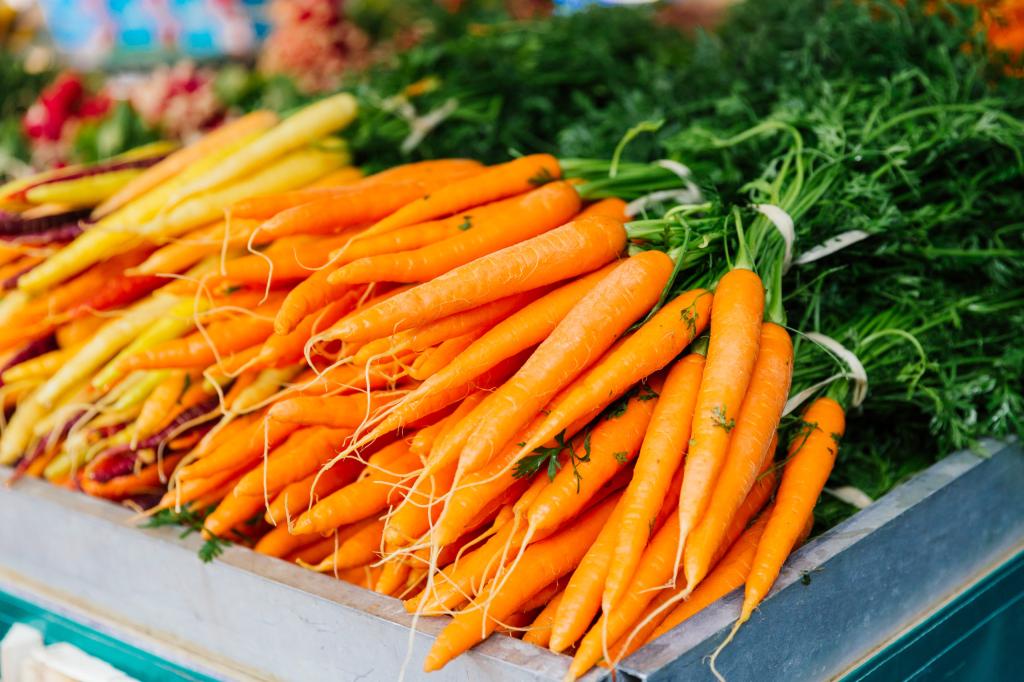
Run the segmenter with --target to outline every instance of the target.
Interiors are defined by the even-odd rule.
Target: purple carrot
[[[37,264],[32,264],[3,280],[0,280],[0,290],[5,291],[10,291],[16,288],[21,277],[36,267]]]
[[[56,243],[69,242],[81,234],[87,226],[80,221],[57,226],[41,232],[12,237],[0,235],[0,240],[6,241],[13,244],[32,246],[44,246]]]
[[[137,452],[113,452],[109,450],[96,458],[90,465],[88,470],[90,479],[99,483],[104,483],[114,478],[132,473],[136,464]]]
[[[47,453],[51,447],[67,436],[75,425],[88,414],[88,410],[81,410],[74,413],[69,419],[65,421],[60,430],[53,430],[38,440],[33,449],[19,461],[12,476],[9,480],[9,484],[12,484],[22,477],[33,462]]]
[[[167,155],[159,155],[150,157],[117,161],[109,161],[99,162],[88,167],[56,177],[39,181],[24,187],[19,191],[12,195],[12,197],[21,198],[30,190],[44,185],[73,180],[116,171],[135,169],[144,169],[154,165]]]
[[[159,447],[165,440],[190,433],[198,428],[202,428],[201,423],[192,426],[180,432],[176,431],[185,424],[202,417],[212,418],[216,414],[211,411],[218,405],[219,399],[217,395],[213,395],[203,401],[183,411],[166,426],[158,432],[146,438],[139,442],[137,449],[150,449]]]
[[[91,431],[100,438],[108,438],[125,429],[131,422],[119,422],[114,424],[110,424],[98,427]]]
[[[213,410],[219,400],[215,394],[206,400],[183,411],[161,430],[139,441],[134,447],[129,443],[118,444],[102,452],[98,457],[103,459],[103,463],[96,463],[90,467],[90,479],[103,483],[115,477],[132,473],[138,451],[156,449],[169,438],[187,434],[204,427],[202,424],[197,424],[180,433],[175,432],[183,425],[205,415],[214,416]]]
[[[163,497],[163,493],[153,493],[134,495],[122,500],[123,503],[130,503],[133,509],[149,510],[159,504]]]
[[[0,368],[0,388],[4,385],[2,374],[6,370],[43,354],[56,350],[57,346],[55,336],[51,335],[31,341],[20,350],[10,357]]]
[[[10,239],[27,235],[41,233],[75,224],[88,217],[90,209],[77,209],[59,213],[31,218],[25,218],[16,214],[10,214],[0,217],[0,238]]]

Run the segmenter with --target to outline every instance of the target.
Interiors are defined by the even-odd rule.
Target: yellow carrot
[[[209,172],[182,187],[170,203],[174,205],[184,199],[221,186],[258,171],[265,165],[286,154],[290,153],[345,127],[354,119],[357,112],[357,103],[354,97],[347,93],[340,93],[308,105],[252,141]],[[242,195],[247,196],[272,193],[276,190],[266,190]]]
[[[244,139],[268,129],[278,121],[277,115],[269,111],[255,111],[235,120],[222,125],[205,135],[194,143],[171,154],[161,161],[147,169],[139,176],[130,182],[114,195],[105,201],[93,211],[92,219],[99,219],[122,207],[195,164],[210,155],[239,139]]]
[[[129,343],[143,330],[166,313],[177,303],[177,298],[158,296],[146,300],[136,305],[121,316],[108,323],[41,387],[35,397],[38,402],[45,407],[49,407],[74,384],[87,377]]]
[[[35,268],[20,278],[18,282],[19,290],[32,294],[37,294],[112,255],[131,247],[140,241],[137,234],[138,227],[155,218],[165,207],[171,197],[182,185],[207,172],[248,142],[252,135],[235,140],[198,161],[176,176],[170,178],[116,211],[104,217],[69,244]]]
[[[112,195],[142,173],[141,169],[124,169],[89,175],[69,180],[45,184],[31,188],[26,193],[26,199],[32,203],[55,203],[75,208],[80,207],[92,207]]]
[[[180,337],[194,327],[196,316],[209,308],[209,299],[203,298],[188,297],[180,299],[136,338],[95,374],[90,384],[97,389],[105,389],[122,375],[121,361],[137,352],[146,350],[162,342]]]
[[[349,159],[348,152],[342,148],[324,149],[312,147],[307,147],[293,151],[269,164],[258,169],[232,183],[189,198],[140,228],[139,232],[144,236],[165,238],[177,236],[214,220],[222,214],[225,207],[243,198],[256,195],[277,193],[303,186],[344,165]]]

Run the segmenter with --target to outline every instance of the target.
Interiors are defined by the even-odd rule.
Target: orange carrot
[[[327,278],[330,273],[330,269],[323,269],[315,272],[288,292],[275,318],[274,325],[275,333],[283,335],[289,333],[308,315],[336,301],[346,298],[350,292],[354,292],[356,301],[361,300],[368,290],[364,287],[353,288],[346,285],[331,286],[326,282]]]
[[[264,502],[263,497],[258,495],[247,495],[239,494],[237,484],[235,489],[224,498],[213,512],[206,517],[203,523],[204,536],[224,537],[249,519],[254,517],[263,506]]]
[[[615,218],[623,222],[628,222],[631,218],[626,212],[627,205],[625,201],[614,197],[610,197],[596,202],[584,208],[580,215],[582,216],[591,215],[603,215]]]
[[[389,517],[384,537],[392,547],[405,546],[426,532],[440,513],[442,506],[440,498],[450,489],[456,473],[454,465],[436,472],[423,471],[412,485],[402,501]],[[466,397],[450,415],[432,426],[421,430],[413,440],[412,452],[422,457],[420,450],[427,444],[418,442],[420,434],[429,434],[424,440],[430,439],[431,445],[476,406],[483,398],[484,392],[478,391]],[[431,449],[428,445],[426,453]]]
[[[213,369],[223,375],[228,376],[234,376],[243,371],[251,368],[262,347],[259,340],[255,344],[232,352],[228,355],[222,356],[220,360],[213,365]],[[228,404],[227,407],[232,407],[232,404]]]
[[[443,546],[458,537],[460,529],[464,523],[475,515],[491,501],[513,486],[517,480],[513,467],[516,461],[515,455],[519,447],[512,445],[485,467],[464,477],[458,486],[452,490],[451,495],[437,523],[432,530],[430,540],[436,546]],[[536,419],[534,424],[523,429],[520,436],[513,440],[517,443],[526,440],[536,427]],[[582,424],[566,429],[565,438],[567,442],[586,424]]]
[[[346,166],[330,173],[311,184],[309,188],[334,187],[338,187],[347,186],[363,179],[363,173],[361,169],[351,166]]]
[[[79,481],[83,491],[92,496],[115,500],[120,500],[133,496],[162,490],[175,467],[184,456],[179,454],[167,457],[143,467],[137,473],[116,477],[101,483],[84,476]],[[33,468],[29,466],[26,475],[38,475]],[[41,461],[48,461],[49,458],[43,457]],[[54,455],[59,450],[54,449]]]
[[[340,543],[337,549],[330,556],[311,568],[319,572],[336,571],[362,565],[372,561],[377,557],[384,525],[384,520],[370,518],[358,523],[358,530],[352,535]]]
[[[528,642],[543,648],[547,648],[550,641],[555,616],[564,596],[563,590],[549,600],[539,614],[535,617],[528,630],[523,637],[523,642]]]
[[[249,197],[236,202],[230,206],[229,211],[232,218],[266,220],[283,211],[315,200],[332,197],[351,189],[355,186],[364,186],[370,179],[362,177],[358,169],[351,167],[342,167],[305,188],[272,194]]]
[[[471,472],[488,462],[509,440],[512,435],[529,421],[558,392],[600,357],[623,331],[649,311],[660,295],[672,272],[672,261],[661,251],[645,251],[622,262],[578,302],[516,374],[481,404],[479,424],[460,453],[460,469]]]
[[[225,482],[218,487],[213,489],[194,499],[184,507],[188,510],[203,514],[210,512],[231,492],[239,477],[236,477]]]
[[[838,443],[845,430],[845,415],[842,407],[831,398],[823,397],[814,401],[803,414],[804,432],[798,433],[791,444],[775,504],[756,552],[750,574],[747,580],[740,617],[733,629],[733,633],[747,620],[772,587],[784,562],[788,558],[830,475],[838,450]]]
[[[572,222],[536,237],[487,255],[453,270],[435,279],[394,296],[349,318],[335,327],[338,337],[348,340],[367,341],[426,323],[503,297],[567,279],[602,266],[616,257],[625,245],[625,231],[618,220],[594,215]]]
[[[544,607],[555,595],[561,593],[562,583],[562,579],[557,579],[536,593],[527,601],[520,606],[520,611],[528,613]]]
[[[450,182],[484,172],[487,168],[476,160],[461,158],[443,158],[441,159],[427,160],[399,165],[376,173],[364,179],[364,183],[371,183],[398,182],[425,177],[442,178],[446,182]]]
[[[662,507],[674,471],[679,470],[688,445],[696,398],[705,362],[704,355],[693,353],[676,362],[667,375],[638,456],[633,477],[623,497],[627,506],[617,527],[602,601],[607,611],[619,600],[632,577],[651,535],[650,528]]]
[[[332,458],[337,450],[351,434],[351,429],[332,429],[324,427],[312,427],[291,435],[287,441],[270,453],[267,459],[243,477],[236,487],[237,494],[258,496],[275,494],[289,484],[316,472],[320,466]]]
[[[191,459],[200,459],[209,455],[231,440],[242,435],[256,423],[261,415],[255,414],[243,415],[229,422],[221,428],[213,432],[212,436],[208,435],[193,448],[189,455]],[[186,395],[197,389],[194,385],[187,390]]]
[[[688,598],[667,616],[652,634],[650,639],[655,639],[717,600],[743,585],[749,574],[760,539],[763,535],[771,510],[769,509],[746,531],[739,538],[701,584],[690,594]]]
[[[556,289],[511,315],[490,329],[447,367],[425,380],[421,386],[413,390],[391,413],[381,428],[385,433],[400,426],[409,419],[404,414],[418,414],[421,402],[432,400],[432,395],[460,388],[496,365],[525,351],[545,339],[576,303],[617,265],[612,264]]]
[[[409,370],[409,376],[420,381],[428,378],[448,365],[470,345],[483,334],[485,330],[478,329],[454,338],[446,340],[434,348],[424,352],[412,366]]]
[[[457,216],[451,218],[402,227],[381,235],[355,239],[349,244],[331,253],[331,262],[340,266],[356,259],[417,249],[456,235],[462,231],[458,228],[464,223],[464,218]],[[326,268],[315,272],[289,295],[289,301],[279,314],[278,333],[286,333],[309,311],[320,308],[351,289],[346,283],[331,284],[327,281],[334,270]]]
[[[386,595],[391,595],[405,586],[405,583],[411,571],[411,565],[397,558],[393,558],[385,563],[376,583],[373,587],[375,592]]]
[[[435,321],[418,328],[409,330],[365,344],[354,356],[353,360],[358,363],[365,363],[376,355],[396,352],[402,350],[423,351],[445,341],[476,331],[482,333],[517,310],[534,300],[544,293],[543,289],[513,295]]]
[[[613,644],[634,625],[649,602],[655,597],[657,588],[664,587],[675,573],[675,552],[679,534],[678,514],[670,514],[662,528],[656,533],[644,552],[638,568],[624,596],[610,613],[604,613],[582,639],[570,667],[569,678],[574,679],[589,670],[602,656],[605,641]]]
[[[126,274],[141,276],[183,272],[209,255],[219,253],[224,247],[233,248],[246,246],[252,233],[260,224],[256,221],[233,218],[229,224],[223,221],[197,229],[182,236],[156,250],[144,261],[133,268],[126,270]]]
[[[363,589],[371,589],[376,583],[383,570],[381,566],[370,563],[365,564],[339,570],[334,574],[337,579],[343,581],[348,582]]]
[[[363,468],[363,464],[353,457],[337,463],[322,474],[318,472],[311,474],[300,480],[290,484],[279,492],[265,514],[265,520],[273,525],[286,523],[317,502],[323,497],[353,482]]]
[[[324,538],[316,534],[311,535],[320,539],[313,542],[287,552],[283,557],[287,562],[303,564],[316,564],[333,554],[340,541],[332,534]],[[338,577],[340,579],[346,579],[346,571],[340,571]],[[270,554],[271,550],[276,548],[268,545],[263,553]],[[283,532],[288,529],[282,527],[271,532],[276,534],[279,529]],[[303,541],[311,536],[303,534]],[[287,541],[282,540],[282,548]],[[341,535],[340,530],[337,535]],[[277,556],[275,553],[270,555]]]
[[[747,391],[757,354],[764,306],[764,289],[761,279],[749,269],[735,268],[721,278],[717,286],[711,312],[711,330],[707,358],[695,409],[690,447],[686,460],[679,509],[679,544],[677,552],[680,559],[688,536],[707,508],[716,481],[724,462],[730,439],[742,400]]]
[[[324,179],[309,188],[276,194],[252,197],[235,203],[231,208],[231,215],[267,220],[284,211],[317,200],[334,197],[355,191],[360,192],[387,184],[406,183],[431,178],[442,183],[451,182],[480,172],[484,169],[478,162],[464,159],[442,159],[399,166],[350,183],[323,184]]]
[[[644,610],[639,618],[640,622],[614,645],[611,649],[615,654],[613,661],[619,660],[639,647],[662,622],[673,605],[681,601],[686,585],[680,584],[675,587],[661,590],[658,595]],[[764,470],[737,513],[712,561],[715,566],[747,529],[752,519],[758,515],[768,502],[775,490],[777,476],[770,462],[766,462]],[[669,512],[674,516],[676,511],[673,507]],[[695,592],[701,590],[700,585]]]
[[[154,511],[186,505],[225,485],[230,481],[238,478],[252,466],[249,462],[240,466],[219,471],[207,477],[184,480],[177,478],[177,485],[166,493],[155,507],[149,511]]]
[[[293,432],[298,429],[297,425],[284,423],[263,418],[250,423],[246,429],[235,438],[225,442],[215,451],[180,470],[179,475],[182,480],[193,478],[205,478],[227,470],[236,469],[241,466],[250,464],[260,457],[264,449],[264,444],[273,447],[282,442]]]
[[[461,215],[443,219],[415,224],[378,235],[364,236],[360,233],[355,235],[347,244],[330,252],[330,262],[338,267],[360,259],[415,250],[461,234],[465,228],[465,218]]]
[[[497,527],[495,533],[481,546],[466,554],[455,563],[442,570],[434,579],[433,591],[429,594],[425,592],[415,598],[404,601],[404,605],[407,611],[433,615],[442,614],[474,596],[490,580],[494,577],[503,565],[502,556],[506,562],[513,558],[508,551],[520,548],[526,529],[516,527],[515,523],[507,523]],[[545,538],[545,533],[539,533],[534,541]],[[454,543],[443,543],[448,546]]]
[[[453,415],[448,415],[440,418],[433,423],[420,429],[413,437],[410,444],[410,451],[422,459],[428,455],[437,437],[444,432],[448,425]]]
[[[623,496],[613,516],[568,583],[563,603],[555,619],[550,643],[553,651],[560,652],[569,647],[584,634],[601,607],[601,598],[609,568],[615,554],[619,523],[628,506]],[[659,500],[660,506],[656,516],[652,518],[646,532],[652,536],[659,530],[669,515],[675,513],[677,499],[671,486],[665,497]],[[681,479],[681,467],[671,479],[671,484],[676,487]]]
[[[327,192],[326,196],[284,210],[265,221],[255,236],[255,243],[267,243],[285,236],[300,234],[321,234],[335,232],[372,222],[390,214],[418,197],[434,192],[448,184],[448,180],[442,176],[402,181],[359,184]],[[364,235],[375,234],[366,231]]]
[[[555,182],[530,192],[467,212],[464,217],[469,228],[460,234],[445,240],[416,250],[371,257],[353,261],[334,272],[327,280],[332,283],[342,282],[355,283],[382,281],[416,282],[429,280],[485,255],[542,234],[567,222],[580,210],[580,199],[576,190],[568,183]]]
[[[286,334],[274,334],[267,338],[257,357],[260,365],[279,367],[295,363],[303,358],[305,344],[312,336],[330,326],[352,310],[359,298],[358,292],[350,291],[339,299],[329,304],[321,310],[314,311],[304,317],[298,325]]]
[[[404,403],[395,406],[381,422],[374,427],[372,431],[361,439],[361,443],[371,442],[376,439],[461,401],[478,389],[490,390],[501,383],[520,367],[526,356],[526,351],[512,357],[503,360],[474,379],[465,384],[438,391],[409,405]]]
[[[262,342],[273,332],[273,322],[259,316],[246,316],[212,323],[204,329],[185,337],[164,342],[149,349],[137,352],[125,358],[121,364],[123,371],[145,369],[206,367],[216,362],[219,357],[242,351]],[[268,307],[262,307],[253,312],[258,315],[266,313]]]
[[[369,229],[370,234],[382,233],[405,226],[454,214],[463,210],[526,192],[540,184],[560,178],[561,172],[557,159],[545,153],[522,157],[509,162],[488,168],[482,172],[451,183],[409,203],[380,220]]]
[[[420,465],[420,459],[408,451],[409,445],[408,440],[400,440],[386,447],[385,450],[404,453],[392,461],[370,469],[367,476],[338,490],[320,501],[297,519],[292,528],[294,533],[323,532],[364,519],[380,512],[398,500],[402,491],[396,491],[396,486]]]
[[[318,543],[323,538],[317,533],[297,535],[291,533],[286,524],[281,524],[263,535],[252,548],[258,553],[281,558],[304,548]],[[329,548],[324,550],[322,554],[311,561],[318,561],[322,559],[334,550],[333,541]]]
[[[375,391],[368,393],[357,393],[346,395],[319,397],[299,396],[281,400],[271,406],[268,413],[270,418],[286,422],[304,425],[354,429],[370,419],[379,410],[400,398],[405,393],[389,391]]]
[[[788,333],[781,326],[768,322],[762,326],[759,349],[747,393],[740,408],[722,471],[716,483],[706,512],[692,533],[684,551],[683,567],[688,590],[694,589],[710,568],[713,555],[719,547],[736,511],[746,497],[766,459],[775,454],[769,450],[790,390],[793,360],[793,347]]]
[[[262,286],[307,279],[314,271],[327,266],[330,250],[349,242],[352,236],[343,233],[337,236],[312,238],[304,236],[282,238],[259,254],[250,254],[231,259],[225,263],[221,271],[207,280],[208,285],[212,286],[226,282],[239,285],[258,285]]]
[[[600,608],[600,593],[605,580],[617,529],[624,509],[623,498],[621,498],[611,516],[571,576],[562,595],[560,605],[552,616],[551,629],[548,633],[548,643],[552,651],[562,652],[583,635]]]
[[[360,531],[362,527],[359,523],[338,529],[324,537],[317,533],[293,535],[286,525],[277,526],[262,537],[254,547],[255,551],[272,556],[282,557],[291,562],[299,560],[305,563],[317,563],[329,556],[345,541]]]
[[[570,449],[570,462],[561,468],[530,506],[527,515],[530,533],[558,526],[566,519],[572,517],[600,491],[603,485],[620,470],[626,467],[638,451],[657,401],[655,391],[645,387],[629,400],[622,411],[616,410],[604,418],[583,437],[577,437]],[[660,389],[660,382],[655,382],[653,388]]]
[[[347,392],[363,392],[384,387],[394,388],[395,382],[404,375],[403,357],[394,360],[377,363],[371,366],[340,365],[306,382],[294,382],[298,385],[293,390],[296,395],[313,396],[322,396]]]
[[[458,537],[460,528],[469,520],[477,516],[497,499],[506,495],[517,486],[518,479],[513,469],[517,447],[512,445],[491,463],[479,471],[468,475],[458,487],[453,489],[442,515],[432,530],[430,540],[435,546],[443,546]],[[515,505],[515,518],[520,518],[534,498],[532,493],[541,491],[544,486],[531,487]],[[583,418],[566,429],[565,438],[570,439],[597,416],[596,412]],[[602,492],[618,490],[626,481],[617,475],[604,488]],[[524,430],[516,442],[525,440],[536,426],[536,422]],[[546,484],[546,479],[537,482]],[[538,539],[536,533],[532,539]],[[540,532],[541,537],[546,532]]]
[[[520,450],[523,454],[543,445],[576,419],[617,399],[639,381],[667,365],[708,325],[713,297],[703,289],[694,289],[680,295],[664,306],[634,333],[624,339],[603,357],[573,385],[565,397],[552,404],[542,427]]]
[[[614,495],[596,507],[579,520],[560,532],[527,548],[521,560],[505,579],[492,582],[474,601],[473,606],[458,613],[438,636],[426,658],[424,670],[429,672],[440,669],[450,660],[486,637],[496,626],[514,613],[534,595],[546,586],[573,570],[597,536],[611,514],[617,499]]]

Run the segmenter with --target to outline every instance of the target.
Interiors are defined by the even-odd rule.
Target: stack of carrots
[[[453,616],[427,656],[426,670],[436,670],[498,629],[556,651],[572,651],[571,676],[617,660],[744,584],[743,623],[770,590],[787,556],[805,539],[844,431],[845,379],[836,379],[805,407],[799,428],[778,432],[790,395],[794,354],[775,281],[782,264],[736,223],[695,249],[648,240],[650,221],[629,221],[639,205],[595,193],[554,156],[534,154],[489,167],[461,158],[412,163],[362,178],[332,135],[356,115],[351,97],[339,94],[281,121],[267,112],[252,113],[161,159],[101,198],[79,236],[30,263],[0,304],[4,404],[12,413],[0,440],[0,461],[28,474],[174,518],[199,518],[206,537],[234,542],[401,599],[414,614]],[[729,268],[676,284],[696,253],[720,253],[726,240],[740,245]],[[780,438],[788,435],[786,455],[776,458]]]

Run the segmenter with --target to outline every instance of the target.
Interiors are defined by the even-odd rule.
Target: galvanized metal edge
[[[432,640],[444,625],[444,618],[421,618],[411,634],[412,618],[397,601],[241,548],[228,548],[217,561],[205,565],[195,557],[201,541],[194,537],[181,539],[173,528],[144,529],[136,527],[128,510],[34,480],[24,480],[9,488],[0,481],[0,568],[18,581],[20,595],[36,591],[51,601],[67,602],[77,614],[88,613],[98,629],[149,650],[146,640],[158,640],[190,653],[206,674],[227,679],[338,680],[396,680],[404,670],[406,680],[427,679],[418,669]],[[570,659],[500,635],[491,638],[429,680],[529,680],[562,678]],[[145,637],[131,637],[134,630]]]
[[[729,680],[833,679],[844,673],[976,579],[1024,547],[1024,454],[1018,446],[986,441],[989,457],[963,452],[944,459],[797,551],[786,565],[768,599],[718,659],[717,668]],[[738,590],[643,648],[620,665],[620,680],[713,680],[707,660],[737,617],[742,597]]]
[[[191,655],[201,672],[226,679],[351,680],[397,679],[404,669],[408,680],[425,679],[417,667],[444,620],[424,617],[410,635],[411,617],[393,600],[243,549],[230,548],[215,563],[204,565],[197,560],[198,538],[179,539],[174,529],[136,529],[127,510],[35,481],[23,481],[13,488],[0,485],[0,569],[54,601],[68,603],[73,612],[90,615],[97,628],[176,662]],[[990,458],[964,452],[948,457],[798,551],[784,569],[775,589],[718,664],[729,679],[824,679],[840,675],[1002,557],[1024,546],[1024,456],[1018,447],[989,442]],[[627,659],[619,669],[619,679],[702,679],[711,677],[704,660],[738,613],[739,596],[733,594]],[[493,637],[429,680],[547,680],[563,678],[569,659],[506,637]],[[595,670],[589,680],[604,676]]]

